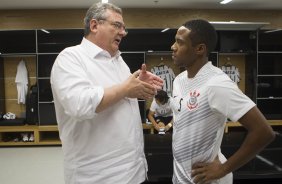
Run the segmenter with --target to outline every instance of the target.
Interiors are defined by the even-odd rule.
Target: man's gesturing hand
[[[146,65],[144,64],[142,64],[141,71],[139,75],[139,78],[140,80],[150,84],[154,86],[156,90],[158,90],[162,89],[163,84],[163,80],[161,78],[154,74],[146,70]]]

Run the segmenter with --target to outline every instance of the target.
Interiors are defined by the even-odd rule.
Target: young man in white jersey
[[[215,48],[217,37],[214,27],[208,22],[204,20],[192,20],[187,22],[182,26],[178,30],[175,37],[175,43],[171,46],[172,52],[172,58],[177,66],[186,68],[186,70],[177,76],[174,81],[173,88],[174,105],[173,109],[174,117],[173,145],[174,165],[173,184],[191,184],[232,184],[232,172],[245,164],[274,139],[274,133],[272,129],[268,124],[265,118],[254,103],[238,89],[237,85],[221,70],[211,64],[208,60],[209,53]],[[249,131],[240,148],[227,160],[220,152],[220,147],[224,131],[224,125],[227,118],[240,123]]]
[[[172,118],[172,110],[170,104],[170,98],[166,92],[162,90],[159,90],[157,94],[154,98],[151,104],[148,115],[148,118],[152,123],[156,131],[159,133],[163,131],[167,132],[168,131],[172,132],[173,121]]]

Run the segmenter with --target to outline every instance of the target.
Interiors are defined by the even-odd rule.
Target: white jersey
[[[228,66],[225,65],[221,66],[222,71],[228,75],[232,81],[238,84],[240,81],[240,75],[239,70],[236,66],[232,65]]]
[[[169,117],[173,115],[172,112],[172,110],[170,106],[170,98],[167,103],[159,105],[158,103],[157,105],[155,98],[154,98],[151,105],[150,110],[154,112],[155,112],[155,117],[161,116],[164,117]]]
[[[173,184],[181,183],[190,184],[194,184],[191,177],[191,168],[194,163],[201,162],[212,162],[218,154],[221,163],[227,161],[221,153],[220,148],[224,131],[224,125],[228,117],[233,121],[237,121],[240,118],[255,105],[248,97],[241,92],[235,83],[231,81],[229,77],[221,70],[209,62],[203,66],[194,78],[190,79],[189,80],[187,70],[178,75],[174,81],[173,100],[172,104],[174,116],[173,147],[174,167]],[[224,177],[212,183],[213,184],[232,184],[232,172]]]
[[[170,97],[172,95],[173,83],[174,78],[175,80],[175,75],[172,69],[166,65],[160,65],[152,68],[151,71],[152,73],[158,76],[164,80],[164,84],[162,89],[167,92],[167,93]]]

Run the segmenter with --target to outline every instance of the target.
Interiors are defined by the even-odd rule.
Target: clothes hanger
[[[232,62],[229,60],[231,60],[230,57],[227,57],[226,60],[227,60],[224,65],[225,66],[232,66]]]
[[[166,65],[162,62],[161,62],[156,66],[161,66]]]
[[[232,66],[232,63],[229,61],[225,63],[224,66]]]

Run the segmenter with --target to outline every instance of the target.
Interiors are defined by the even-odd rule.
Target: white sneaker
[[[28,134],[29,133],[23,133],[21,134],[22,138],[23,143],[24,142],[28,142],[29,141]]]
[[[34,135],[35,134],[31,133],[28,140],[30,142],[34,142]]]
[[[4,116],[3,114],[3,119],[7,119],[7,120],[11,119],[15,119],[16,117],[17,116],[13,113],[10,112],[6,113]]]
[[[165,129],[163,128],[159,128],[159,130],[158,134],[164,135],[165,133]]]
[[[15,142],[19,142],[19,138],[17,137],[12,140]]]

